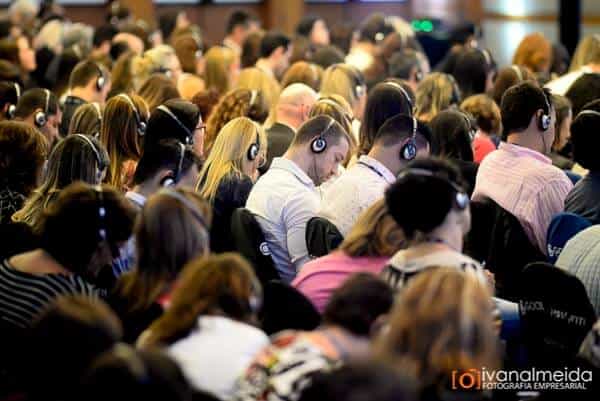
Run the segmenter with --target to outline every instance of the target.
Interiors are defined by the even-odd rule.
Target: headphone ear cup
[[[96,83],[96,86],[98,91],[102,91],[105,85],[105,80],[104,76],[98,76]]]
[[[144,136],[146,132],[146,128],[147,128],[146,122],[142,121],[140,121],[138,125],[138,133],[140,136]]]
[[[321,137],[318,137],[313,140],[311,144],[311,150],[315,153],[321,153],[326,149],[327,145],[327,143],[325,139]]]
[[[545,114],[542,114],[540,117],[540,128],[542,131],[546,131],[549,129],[551,120],[549,115]]]
[[[258,157],[259,149],[258,145],[255,143],[254,143],[249,147],[247,156],[250,161],[253,161]]]
[[[15,115],[16,110],[16,106],[14,104],[10,104],[7,111],[7,115],[8,119],[13,119]]]
[[[163,178],[160,183],[162,187],[171,187],[175,186],[176,183],[174,178],[172,176],[168,176],[164,178]]]
[[[401,148],[400,155],[403,160],[409,161],[414,160],[417,154],[417,149],[416,145],[412,139],[412,138]]]
[[[456,207],[460,210],[464,210],[468,206],[470,201],[469,197],[466,193],[458,192],[457,192],[455,197],[455,201]]]
[[[37,127],[41,128],[45,126],[47,122],[46,114],[42,111],[38,111],[34,116],[34,121]]]

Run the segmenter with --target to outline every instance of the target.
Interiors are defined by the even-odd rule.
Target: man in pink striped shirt
[[[555,111],[551,104],[550,95],[532,82],[524,82],[508,89],[502,98],[501,111],[504,130],[503,140],[498,149],[487,156],[480,165],[472,198],[477,201],[489,198],[518,219],[532,244],[545,254],[546,250],[546,232],[552,217],[564,209],[564,201],[572,186],[571,182],[563,171],[553,166],[551,160],[546,156],[550,151],[554,138]]]

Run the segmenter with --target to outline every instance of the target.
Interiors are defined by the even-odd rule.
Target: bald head
[[[277,122],[290,126],[295,130],[307,120],[309,115],[310,110],[316,101],[318,96],[314,90],[305,84],[299,83],[294,83],[284,88],[279,97],[276,108],[276,116]]]

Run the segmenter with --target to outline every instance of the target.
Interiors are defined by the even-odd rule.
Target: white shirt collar
[[[367,168],[373,171],[374,174],[376,174],[382,178],[389,184],[395,183],[396,177],[387,167],[377,160],[373,158],[366,155],[362,155],[359,159],[357,165],[363,168]]]
[[[294,175],[300,182],[309,187],[313,188],[315,187],[314,183],[310,177],[295,163],[291,160],[283,157],[277,157],[273,159],[270,169],[278,169],[286,171]]]

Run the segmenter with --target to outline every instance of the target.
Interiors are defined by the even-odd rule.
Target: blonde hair
[[[298,61],[291,65],[285,73],[281,82],[281,86],[284,88],[294,83],[303,83],[318,92],[320,90],[321,82],[324,71],[322,67],[315,64],[302,61]]]
[[[180,97],[180,93],[172,80],[162,74],[158,74],[154,73],[143,84],[137,93],[146,101],[151,114],[159,106],[168,100],[178,98]]]
[[[415,117],[420,120],[425,121],[430,121],[440,112],[452,105],[453,100],[458,100],[459,94],[458,88],[450,75],[442,73],[431,73],[422,80],[419,84],[416,91]]]
[[[250,146],[258,141],[260,150],[258,157],[266,158],[267,143],[266,136],[264,132],[258,124],[246,117],[239,117],[230,121],[221,129],[217,138],[213,145],[210,153],[199,175],[199,179],[197,189],[202,197],[213,203],[215,197],[220,183],[223,178],[231,174],[241,177],[243,175],[242,164],[247,157]]]
[[[241,71],[237,82],[236,88],[240,89],[257,90],[261,92],[264,98],[268,110],[272,112],[277,102],[282,88],[276,79],[260,69],[255,67],[246,68]],[[270,122],[267,122],[267,126],[269,126]]]
[[[149,79],[152,74],[168,69],[169,60],[173,58],[178,58],[173,48],[167,45],[160,45],[156,47],[146,51],[143,55],[134,57],[131,62],[131,68],[134,90],[139,90],[144,83]]]
[[[214,46],[208,50],[205,55],[205,69],[204,76],[206,88],[207,90],[214,89],[220,94],[227,92],[231,88],[230,73],[231,65],[235,62],[236,56],[235,52],[228,48],[221,46]]]
[[[483,94],[478,94],[467,98],[460,104],[460,109],[472,115],[477,120],[477,126],[483,131],[488,134],[496,135],[500,136],[502,132],[502,122],[500,109],[494,100],[487,95]]]
[[[359,100],[359,95],[356,88],[360,86],[364,88],[364,79],[358,69],[348,64],[334,64],[326,69],[323,73],[320,90],[320,94],[324,96],[337,95],[341,96],[353,107]]]
[[[592,34],[587,36],[580,41],[574,53],[569,70],[569,72],[577,71],[582,67],[591,63],[600,64],[600,35],[596,34]]]

